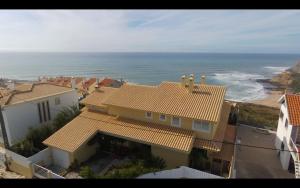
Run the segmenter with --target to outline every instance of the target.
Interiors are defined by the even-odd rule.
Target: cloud
[[[9,51],[102,51],[106,52],[111,51],[144,51],[157,52],[161,51],[222,52],[249,52],[278,53],[299,53],[300,45],[300,26],[299,22],[300,18],[300,11],[296,10],[228,10],[224,11],[216,10],[96,10],[0,10],[0,50]]]

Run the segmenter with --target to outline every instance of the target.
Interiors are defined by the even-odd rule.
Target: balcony
[[[291,149],[291,153],[293,157],[294,160],[299,160],[300,146],[300,144],[296,142],[295,144],[295,142],[291,137],[289,140],[289,145]]]

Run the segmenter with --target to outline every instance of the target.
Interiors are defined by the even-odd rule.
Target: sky
[[[300,10],[0,10],[0,51],[68,52],[208,52],[231,53],[300,53]]]

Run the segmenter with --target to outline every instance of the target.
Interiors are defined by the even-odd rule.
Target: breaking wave
[[[271,66],[268,66],[264,67],[264,68],[270,71],[274,74],[278,74],[288,69],[290,67],[279,67]]]
[[[213,75],[213,79],[219,84],[221,84],[227,86],[226,99],[231,100],[243,102],[246,102],[265,98],[267,95],[265,91],[264,86],[256,81],[258,79],[264,79],[265,77],[261,75],[257,74],[253,74],[238,72],[230,72],[228,73],[217,73]]]

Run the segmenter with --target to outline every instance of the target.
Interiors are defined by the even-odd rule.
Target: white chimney
[[[205,75],[202,75],[201,78],[200,84],[204,85],[205,83]]]
[[[181,86],[184,87],[185,87],[186,83],[186,76],[184,75],[182,75],[181,80]]]
[[[71,87],[74,89],[76,89],[76,85],[75,78],[73,77],[71,77]]]
[[[195,78],[191,77],[189,79],[189,93],[192,93],[194,88],[194,79]]]
[[[15,91],[15,85],[14,81],[10,80],[9,80],[6,85],[7,85],[7,88],[13,91],[14,89]]]

